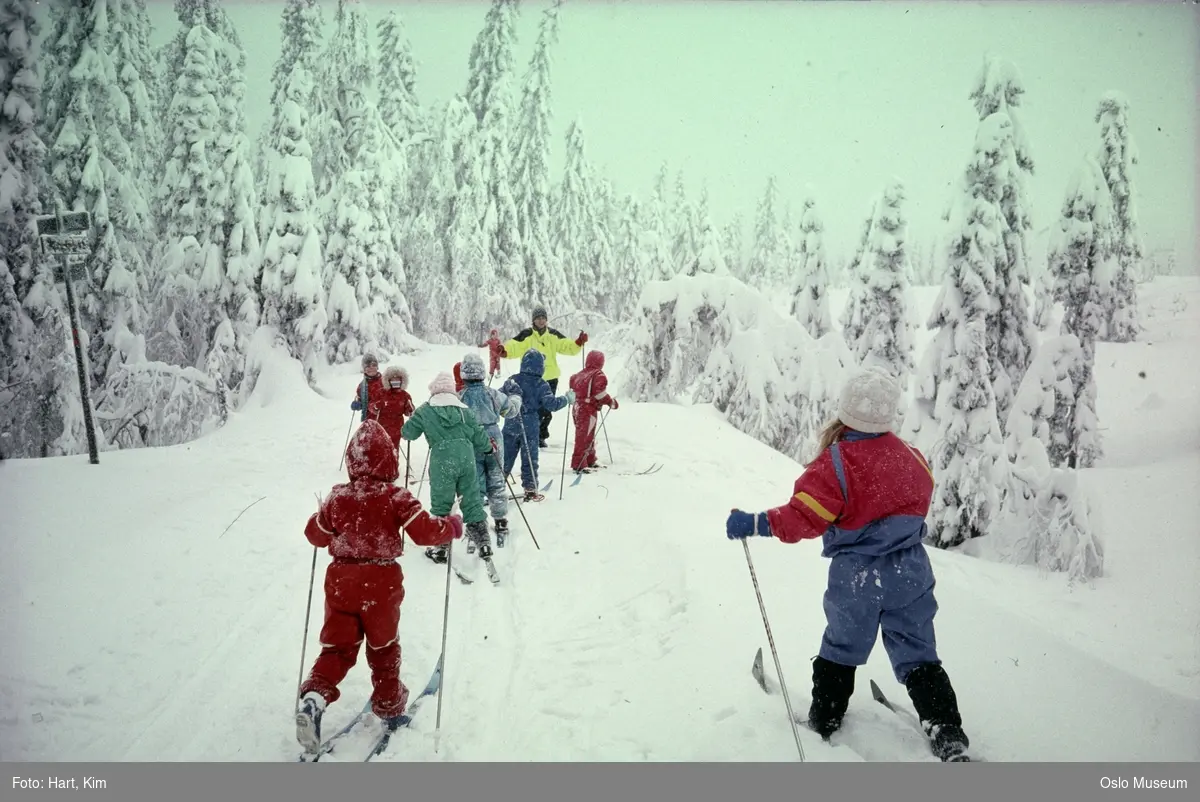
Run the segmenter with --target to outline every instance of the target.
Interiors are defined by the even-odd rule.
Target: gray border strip
[[[111,802],[211,802],[215,799],[330,800],[366,798],[390,802],[404,800],[521,800],[525,802],[615,802],[619,800],[751,800],[755,802],[910,799],[982,802],[1018,800],[1195,800],[1200,789],[1200,763],[1128,763],[956,764],[922,763],[872,764],[799,763],[650,764],[593,763],[555,764],[413,763],[317,764],[7,763],[0,793],[2,802]],[[51,778],[74,782],[74,789],[50,789]],[[38,789],[20,789],[18,777],[41,783]]]

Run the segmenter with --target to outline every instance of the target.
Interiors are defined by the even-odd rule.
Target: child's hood
[[[603,352],[596,350],[592,350],[586,355],[584,369],[590,371],[598,371],[603,369],[605,361],[605,357]]]
[[[468,408],[466,404],[454,393],[440,393],[432,395],[428,403],[431,408],[436,412],[441,413],[450,407]]]
[[[384,373],[384,379],[387,385],[388,389],[391,389],[391,383],[393,379],[399,379],[401,383],[400,389],[408,391],[410,377],[406,369],[399,366],[389,366]]]
[[[533,348],[526,352],[522,358],[520,372],[524,374],[534,375],[538,378],[542,378],[544,371],[544,363],[545,359],[542,353]]]
[[[382,425],[374,419],[368,419],[361,424],[351,439],[345,454],[348,473],[351,480],[366,479],[374,479],[386,482],[394,482],[398,477],[398,459],[394,445]]]

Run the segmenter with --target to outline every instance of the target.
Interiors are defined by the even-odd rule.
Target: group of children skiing
[[[500,548],[507,537],[508,476],[521,453],[524,501],[538,501],[538,453],[548,439],[548,415],[571,405],[577,433],[571,463],[574,472],[596,471],[596,422],[602,407],[619,408],[607,390],[603,353],[592,350],[562,396],[558,396],[556,354],[579,354],[588,338],[583,331],[574,342],[547,326],[544,307],[533,312],[534,325],[503,344],[494,329],[488,342],[491,378],[499,374],[499,359],[520,357],[520,369],[496,390],[485,384],[484,361],[474,352],[431,382],[429,401],[414,409],[405,370],[389,366],[381,380],[374,356],[363,357],[363,378],[351,408],[362,412],[362,423],[345,450],[350,482],[337,485],[310,518],[304,533],[313,546],[328,548],[333,558],[325,576],[326,616],[320,635],[322,650],[300,691],[296,736],[308,753],[319,750],[321,712],[339,697],[338,685],[355,663],[363,639],[373,681],[372,710],[389,730],[402,725],[409,691],[399,679],[398,621],[405,590],[399,563],[405,533],[436,562],[446,563],[448,544],[465,533],[494,578],[487,511],[489,506]],[[880,630],[897,680],[906,686],[936,755],[947,761],[964,759],[968,744],[953,688],[938,656],[932,624],[937,607],[932,569],[922,543],[933,490],[933,472],[922,454],[892,433],[900,396],[898,386],[886,375],[867,369],[844,386],[837,418],[824,429],[817,455],[794,485],[788,504],[763,512],[730,511],[725,532],[731,541],[757,535],[792,543],[821,537],[831,564],[824,606],[828,623],[813,669],[813,692],[807,725],[827,740],[840,728],[853,691],[856,667],[865,664]],[[427,512],[411,492],[397,486],[400,443],[425,437],[429,446],[430,507]],[[875,576],[868,594],[856,577]],[[462,515],[450,514],[457,499]]]

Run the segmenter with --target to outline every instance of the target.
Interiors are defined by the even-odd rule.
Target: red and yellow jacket
[[[926,532],[926,518],[931,505],[934,486],[932,470],[924,456],[893,433],[869,434],[853,432],[821,453],[795,482],[793,496],[787,504],[767,511],[772,535],[787,543],[823,537],[823,556],[831,557],[839,553],[851,552],[868,556],[879,556],[920,544]]]

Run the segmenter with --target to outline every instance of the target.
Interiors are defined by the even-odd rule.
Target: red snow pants
[[[404,597],[403,572],[397,562],[356,562],[336,557],[325,575],[325,618],[320,634],[321,651],[309,676],[301,687],[301,696],[313,690],[332,703],[340,697],[339,684],[356,663],[360,646],[366,640],[366,659],[371,671],[373,688],[372,708],[377,717],[388,718],[405,712],[409,691],[399,679],[401,656],[398,632],[401,605]]]
[[[575,431],[574,448],[571,459],[571,469],[576,471],[593,466],[597,463],[595,447],[595,440],[598,429],[598,422],[599,408],[591,405],[578,404],[575,408]]]

